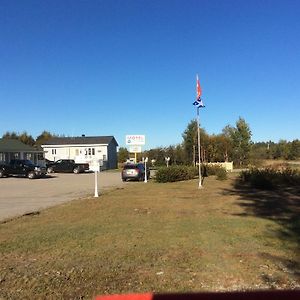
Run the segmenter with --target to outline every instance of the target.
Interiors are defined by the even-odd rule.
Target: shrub
[[[201,169],[202,170],[201,173],[204,177],[207,176],[216,175],[218,180],[223,180],[227,179],[227,171],[222,167],[218,165],[201,165],[203,166],[203,170]]]
[[[179,181],[192,179],[198,174],[197,169],[198,168],[186,166],[170,166],[168,167],[162,167],[157,170],[156,175],[156,181],[162,183]]]
[[[220,168],[216,170],[217,181],[218,180],[226,180],[227,178],[227,172],[224,168],[220,167]]]
[[[206,170],[207,176],[216,175],[218,170],[220,169],[220,166],[216,165],[203,165],[204,168],[205,166]]]
[[[286,185],[300,185],[300,172],[283,166],[276,166],[275,168],[269,167],[262,169],[253,168],[249,170],[241,172],[240,177],[240,181],[250,183],[253,187],[261,189],[271,189],[277,186]]]

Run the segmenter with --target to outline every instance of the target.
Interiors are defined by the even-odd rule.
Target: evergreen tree
[[[21,134],[19,134],[15,132],[8,132],[8,131],[4,134],[3,134],[2,138],[13,139],[19,140],[20,141],[25,144],[32,146],[33,146],[35,142],[34,138],[25,131]]]
[[[118,153],[118,161],[119,163],[123,163],[126,162],[126,161],[129,157],[129,150],[128,152],[127,148],[123,147],[120,147]]]
[[[36,139],[36,145],[41,145],[45,143],[45,142],[53,137],[55,137],[58,135],[53,134],[48,131],[44,130]]]
[[[14,131],[12,132],[7,131],[7,132],[3,134],[2,138],[15,139],[19,140],[17,139],[19,139],[19,135],[15,132]]]
[[[31,135],[27,134],[28,133],[24,131],[19,137],[18,139],[23,143],[28,145],[33,146],[35,144],[35,140],[34,139]]]

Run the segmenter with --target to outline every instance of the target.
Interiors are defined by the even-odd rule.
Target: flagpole
[[[201,156],[200,139],[200,115],[199,113],[200,107],[197,107],[197,127],[198,143],[198,161],[199,161],[198,165],[199,179],[199,183],[198,188],[200,189],[202,188],[202,184],[201,167]]]
[[[204,107],[201,97],[202,91],[200,85],[198,74],[196,76],[196,100],[193,104],[197,106],[197,127],[198,145],[198,165],[199,179],[199,183],[198,187],[199,189],[202,188],[202,184],[201,167],[201,155],[200,136],[200,116],[199,109],[202,107]]]

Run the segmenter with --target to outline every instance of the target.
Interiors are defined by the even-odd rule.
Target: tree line
[[[19,134],[19,133],[13,131],[11,132],[8,131],[2,135],[2,138],[14,139],[18,140],[27,145],[34,146],[38,147],[48,140],[53,137],[57,137],[60,135],[54,134],[53,134],[45,130],[42,133],[35,138],[31,137],[33,136],[29,134],[25,131]]]
[[[252,134],[250,127],[244,119],[240,117],[236,122],[234,126],[228,125],[223,128],[221,134],[208,134],[204,128],[200,128],[200,154],[201,162],[212,162],[233,161],[236,166],[243,166],[261,159],[274,159],[295,160],[300,158],[300,140],[297,139],[292,141],[281,140],[277,143],[271,141],[263,142],[251,142]],[[166,147],[159,147],[145,151],[137,155],[139,160],[143,157],[149,157],[150,161],[155,159],[155,165],[165,165],[165,157],[170,157],[169,164],[184,165],[195,165],[198,161],[197,122],[195,119],[190,121],[182,134],[183,141],[179,144]],[[37,147],[53,137],[65,136],[51,133],[45,130],[34,139],[31,135],[26,132],[19,134],[15,132],[7,132],[3,134],[2,138],[6,138],[17,139],[28,145]],[[118,154],[118,161],[121,163],[126,161],[130,155],[127,148],[120,146]]]
[[[200,128],[200,154],[201,162],[220,162],[233,161],[236,166],[244,166],[254,162],[260,159],[281,159],[294,160],[300,158],[300,140],[295,140],[291,142],[282,140],[277,143],[271,141],[267,142],[259,142],[255,143],[251,141],[252,135],[250,127],[244,119],[240,117],[236,122],[234,126],[229,125],[225,126],[220,134],[208,134],[204,128]],[[166,147],[160,147],[148,150],[138,155],[138,160],[145,156],[155,160],[155,165],[165,165],[165,157],[170,157],[169,164],[186,165],[195,165],[198,161],[197,120],[191,120],[182,134],[183,141],[179,144]],[[121,147],[119,150],[119,162],[124,162],[130,155],[127,148]]]

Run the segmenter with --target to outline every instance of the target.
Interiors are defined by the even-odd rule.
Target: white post
[[[197,107],[197,124],[198,140],[198,158],[199,162],[198,165],[199,172],[198,170],[199,174],[199,183],[198,187],[199,189],[202,188],[202,184],[201,167],[201,153],[200,149],[201,151],[200,144],[200,126],[199,109],[201,108]]]
[[[94,197],[99,197],[98,192],[98,177],[97,179],[98,175],[97,177],[98,173],[98,171],[94,171],[95,175],[95,192]]]
[[[166,165],[168,168],[169,164],[170,157],[165,157]]]
[[[147,156],[144,160],[145,167],[145,171],[144,182],[147,183],[147,164],[146,166],[148,159],[148,158]]]

